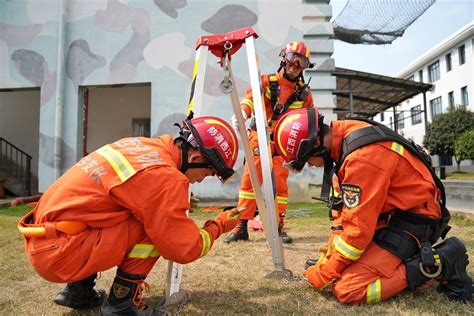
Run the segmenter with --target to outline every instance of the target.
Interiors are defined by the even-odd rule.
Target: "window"
[[[439,60],[437,61],[429,66],[428,65],[429,79],[429,83],[434,82],[440,79],[440,71]]]
[[[383,123],[384,119],[384,112],[381,112],[380,115],[380,119]]]
[[[454,96],[453,91],[452,91],[448,93],[448,104],[449,108],[453,108],[455,104],[454,101]]]
[[[414,125],[418,124],[422,122],[421,109],[421,105],[417,105],[417,106],[411,108],[411,119],[412,125]]]
[[[407,78],[407,80],[414,81],[414,75],[411,75],[411,76]]]
[[[150,118],[133,118],[132,121],[132,136],[135,137],[142,137],[140,136],[146,137],[150,137]]]
[[[452,70],[452,64],[451,53],[449,53],[445,55],[446,61],[446,71],[448,72]]]
[[[404,112],[398,112],[400,113],[396,113],[395,120],[395,122],[397,129],[403,129],[404,127]]]
[[[464,44],[459,47],[458,46],[459,63],[460,65],[464,64],[466,60],[465,55],[465,46]]]
[[[423,82],[423,70],[421,70],[423,69],[419,70],[418,74],[419,78],[419,82]]]
[[[430,100],[431,118],[433,119],[438,115],[442,113],[442,101],[441,96],[434,99]]]
[[[461,94],[462,104],[465,106],[469,105],[469,101],[468,94],[467,86],[465,86],[461,88]]]

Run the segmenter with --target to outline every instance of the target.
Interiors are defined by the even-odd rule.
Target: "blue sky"
[[[334,52],[333,56],[337,67],[348,68],[363,71],[392,76],[406,66],[468,23],[474,19],[474,0],[437,0],[432,6],[411,25],[407,28],[403,36],[395,40],[392,44],[382,45],[355,45],[346,43],[336,40],[334,44]],[[335,19],[347,2],[346,0],[331,0],[331,4],[333,9],[333,19]]]

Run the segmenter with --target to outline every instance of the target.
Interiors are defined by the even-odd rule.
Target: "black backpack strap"
[[[270,80],[271,101],[273,112],[271,119],[269,121],[269,125],[271,126],[277,122],[278,116],[286,111],[289,107],[292,104],[296,101],[304,101],[307,97],[309,93],[310,89],[308,84],[306,84],[301,80],[298,81],[292,94],[289,96],[284,104],[277,102],[278,81],[276,81],[276,89],[272,89],[272,78],[278,78],[273,74],[269,76]]]
[[[350,118],[350,120],[356,120],[365,122],[372,125],[355,131],[348,136],[343,142],[341,146],[341,151],[340,158],[336,165],[336,173],[338,172],[345,158],[353,151],[361,147],[375,142],[386,141],[393,141],[398,143],[408,150],[421,161],[422,161],[430,173],[435,183],[441,194],[439,202],[442,213],[440,236],[443,240],[450,228],[448,225],[451,216],[446,206],[446,197],[444,185],[436,175],[430,163],[420,151],[414,142],[408,140],[383,124],[368,119],[358,118]]]
[[[279,86],[277,74],[270,74],[269,77],[269,87],[271,94],[271,99],[270,97],[272,108],[274,108],[276,103],[277,103],[278,99]]]

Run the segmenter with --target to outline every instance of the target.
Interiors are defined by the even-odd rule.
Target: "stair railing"
[[[23,183],[28,196],[31,195],[31,163],[32,157],[19,148],[14,145],[5,139],[0,136],[0,170],[2,170],[9,176],[14,178]]]

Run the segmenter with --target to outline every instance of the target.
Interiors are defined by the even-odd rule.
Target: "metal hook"
[[[232,47],[232,43],[228,42],[227,41],[224,45],[224,55],[222,58],[222,66],[224,69],[224,78],[221,82],[219,86],[220,90],[224,93],[228,94],[229,93],[233,90],[233,83],[231,79],[230,81],[230,60],[228,52],[229,52]]]

